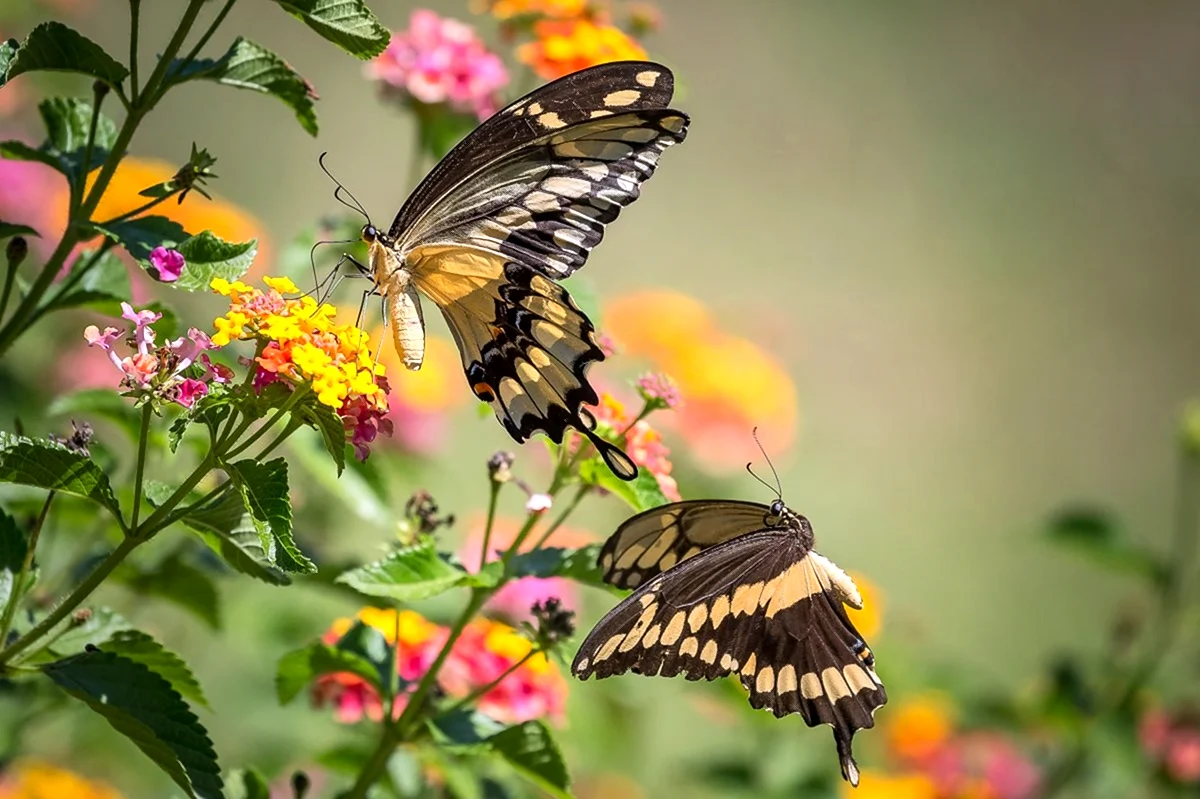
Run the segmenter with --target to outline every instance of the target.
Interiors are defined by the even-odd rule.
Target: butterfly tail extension
[[[593,431],[584,429],[583,433],[597,450],[609,470],[620,479],[626,481],[633,481],[638,475],[638,467],[626,453],[618,447],[605,440]]]
[[[854,787],[858,787],[859,781],[859,770],[852,754],[852,741],[853,733],[843,736],[835,729],[834,736],[843,778]]]

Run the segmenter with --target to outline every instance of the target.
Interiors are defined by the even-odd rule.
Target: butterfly
[[[861,596],[848,574],[813,550],[814,534],[809,521],[777,499],[769,506],[749,501],[697,500],[674,503],[640,513],[623,522],[602,548],[598,559],[607,583],[635,590],[596,624],[573,659],[572,672],[581,679],[627,673],[711,680],[735,673],[748,691],[751,706],[769,709],[778,717],[798,712],[810,727],[820,723],[831,725],[844,779],[857,786],[859,773],[851,752],[854,732],[874,726],[874,711],[887,701],[884,687],[874,670],[874,656],[842,606],[862,608]]]
[[[484,121],[435,166],[404,203],[386,234],[367,223],[360,233],[369,250],[366,270],[385,299],[395,347],[408,369],[419,369],[424,354],[424,324],[418,291],[440,307],[458,347],[468,383],[477,398],[489,403],[506,431],[520,444],[540,430],[558,444],[569,427],[590,439],[615,475],[630,481],[638,470],[627,454],[595,433],[595,420],[583,406],[599,401],[585,374],[589,365],[604,358],[592,323],[557,281],[580,269],[622,208],[636,200],[666,148],[684,140],[690,118],[669,107],[675,79],[668,68],[652,62],[615,62],[579,71],[536,89]]]

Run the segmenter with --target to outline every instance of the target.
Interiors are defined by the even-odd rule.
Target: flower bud
[[[495,453],[488,459],[487,464],[488,473],[490,478],[494,483],[499,484],[510,482],[513,478],[511,468],[515,460],[513,453],[501,451]]]
[[[10,239],[6,249],[6,258],[10,269],[14,269],[18,267],[28,255],[28,242],[23,236],[15,236]]]

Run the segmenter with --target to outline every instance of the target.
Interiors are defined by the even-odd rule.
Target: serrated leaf
[[[535,577],[540,578],[563,577],[599,587],[610,588],[602,579],[603,572],[597,562],[601,544],[592,544],[578,549],[560,548],[544,548],[517,554],[510,562],[510,568],[514,577]]]
[[[47,676],[71,695],[84,702],[136,745],[191,797],[198,799],[220,799],[224,796],[220,770],[212,744],[203,725],[167,680],[144,665],[114,652],[93,650],[46,665],[42,669]]]
[[[150,254],[157,246],[176,248],[191,236],[178,222],[163,216],[149,215],[104,225],[95,226],[97,230],[115,240],[134,258],[145,266],[149,265]]]
[[[275,0],[282,8],[305,23],[310,28],[351,55],[363,60],[370,59],[382,53],[390,41],[390,32],[378,20],[362,0]]]
[[[1047,530],[1047,537],[1054,543],[1072,548],[1098,564],[1114,570],[1137,574],[1156,580],[1165,579],[1169,568],[1156,554],[1133,543],[1111,515],[1097,509],[1081,507],[1066,509],[1058,513],[1051,521]]]
[[[336,582],[347,585],[365,595],[405,601],[427,598],[443,593],[464,582],[469,576],[465,570],[439,557],[432,538],[424,536],[414,545],[399,549],[383,559],[339,575]]]
[[[184,257],[186,265],[179,279],[170,284],[174,288],[188,292],[207,291],[212,280],[218,277],[233,281],[241,277],[251,265],[257,253],[257,239],[246,242],[236,243],[227,242],[206,230],[179,243],[176,248]]]
[[[141,664],[162,677],[183,697],[206,707],[208,703],[199,684],[185,662],[177,655],[164,647],[149,635],[138,630],[128,629],[118,632],[99,645],[105,652],[114,652]]]
[[[190,63],[182,72],[183,63],[176,61],[171,69],[176,70],[175,80],[180,82],[190,80],[209,80],[225,85],[269,94],[278,98],[293,110],[302,127],[311,135],[316,136],[319,130],[313,101],[318,98],[310,84],[292,69],[290,65],[275,53],[252,41],[239,36],[221,59]]]
[[[287,585],[291,583],[290,578],[274,568],[274,546],[272,541],[270,550],[264,551],[255,524],[238,492],[228,491],[215,501],[204,507],[186,514],[180,521],[197,532],[203,541],[231,567],[237,571],[272,585]]]
[[[315,400],[314,396],[294,411],[294,415],[306,425],[318,431],[326,450],[334,460],[339,478],[345,469],[346,429],[344,422],[331,407]]]
[[[599,457],[592,457],[580,464],[580,477],[585,483],[598,486],[619,497],[629,505],[635,512],[639,512],[668,504],[670,500],[664,495],[656,479],[649,469],[640,468],[637,477],[630,481],[622,480],[612,473]]]
[[[193,614],[215,630],[221,628],[221,617],[219,596],[211,575],[187,562],[182,554],[176,553],[148,568],[119,573],[119,579],[135,592],[158,597],[174,603]]]
[[[429,729],[440,744],[456,748],[473,748],[486,746],[491,739],[506,728],[502,723],[476,710],[470,709],[459,709],[436,717],[428,722]]]
[[[3,42],[0,42],[0,79],[7,75],[8,70],[16,56],[20,46],[19,42],[15,39],[11,38]]]
[[[85,168],[83,162],[92,114],[91,105],[79,99],[58,97],[45,100],[39,104],[39,111],[47,130],[48,140],[37,149],[18,141],[12,140],[0,143],[0,155],[11,160],[37,161],[52,167],[73,180],[103,163],[117,136],[117,129],[112,120],[102,114],[98,115],[95,139],[90,162]]]
[[[103,506],[119,517],[119,506],[107,476],[92,460],[61,445],[46,441],[37,441],[0,431],[0,481],[43,488],[86,498]]]
[[[509,728],[488,739],[488,743],[519,773],[543,790],[560,799],[570,799],[570,778],[564,759],[548,727],[540,721],[529,721]]]
[[[28,550],[26,537],[13,519],[0,509],[0,613],[10,601],[19,601],[20,597],[13,597],[16,578],[22,567]]]
[[[11,223],[0,221],[0,240],[6,239],[16,236],[29,236],[40,237],[36,230],[24,224]]]
[[[34,71],[64,71],[80,73],[91,76],[115,88],[129,75],[128,70],[104,51],[100,46],[60,22],[50,21],[41,24],[34,28],[13,55],[0,77],[0,86],[18,75]]]
[[[287,654],[279,662],[275,680],[278,699],[281,705],[287,704],[316,679],[324,675],[347,672],[361,677],[378,690],[382,688],[378,670],[369,660],[354,652],[341,649],[319,642]]]
[[[264,551],[269,551],[271,539],[276,546],[274,564],[283,570],[295,573],[316,573],[316,566],[303,553],[294,540],[292,530],[292,512],[288,488],[288,463],[281,457],[262,463],[247,458],[228,465],[227,471],[238,487],[263,541]]]
[[[270,799],[270,788],[264,777],[258,772],[251,768],[233,770],[226,781],[226,794],[229,799]]]
[[[34,663],[42,663],[63,658],[83,652],[88,645],[98,645],[121,631],[132,629],[132,625],[119,614],[107,607],[99,607],[76,613],[56,627],[47,637],[47,643],[41,651],[30,653],[29,660]]]
[[[128,301],[133,293],[125,264],[111,251],[104,252],[89,265],[94,252],[89,250],[81,253],[72,266],[72,272],[87,267],[87,272],[79,279],[78,284],[62,297],[56,296],[49,307],[59,309],[89,305],[102,312],[119,312],[119,302]]]
[[[349,653],[369,663],[375,669],[375,677],[371,682],[378,687],[384,696],[390,696],[393,680],[399,686],[405,682],[398,677],[396,659],[396,649],[380,630],[357,619],[335,644],[337,650]]]
[[[17,161],[38,162],[65,174],[68,174],[58,156],[44,150],[36,148],[18,140],[7,140],[0,143],[0,158]]]

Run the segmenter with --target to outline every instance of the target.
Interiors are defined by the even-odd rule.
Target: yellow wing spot
[[[669,646],[675,644],[683,633],[686,615],[683,611],[679,611],[671,618],[662,634],[661,642],[665,645]]]
[[[805,578],[807,566],[801,561],[786,570],[772,582],[778,585],[767,603],[765,591],[763,596],[767,617],[771,618],[781,611],[791,607],[802,600],[821,590],[820,585]]]
[[[841,671],[835,665],[822,670],[820,678],[826,693],[831,701],[836,703],[840,699],[852,695],[851,689]]]
[[[763,582],[758,582],[751,584],[742,584],[735,590],[731,605],[731,611],[734,616],[752,614],[757,610],[759,598],[763,588]]]
[[[541,113],[537,118],[537,122],[547,129],[558,129],[566,126],[566,123],[561,119],[557,113],[553,112]]]
[[[642,639],[642,646],[648,649],[654,646],[658,641],[661,634],[662,628],[661,624],[653,624],[646,632]]]
[[[876,686],[875,681],[871,679],[866,670],[856,664],[847,664],[843,670],[843,675],[854,695],[863,690],[873,690]]]
[[[647,70],[648,71],[639,72],[635,77],[636,82],[640,85],[649,88],[654,87],[661,73],[657,71]]]
[[[602,118],[607,116],[611,116],[614,112],[604,109],[598,109],[590,112],[590,118],[593,119]]]
[[[590,659],[584,656],[579,662],[576,668],[576,672],[580,673],[585,672],[590,664]]]
[[[697,604],[691,611],[688,617],[688,622],[690,629],[694,632],[698,632],[704,624],[707,619],[707,610],[704,604]]]
[[[741,675],[748,675],[753,674],[756,670],[756,653],[751,653],[749,657],[743,665],[741,671]]]
[[[616,634],[606,641],[605,643],[595,655],[595,660],[599,662],[603,661],[610,657],[616,650],[624,638],[624,634]]]
[[[537,116],[543,112],[543,109],[539,102],[533,102],[528,107],[528,114]]]
[[[692,546],[685,552],[681,558],[681,560],[686,560],[698,554],[703,550],[698,546]]]
[[[677,555],[673,552],[668,552],[659,559],[659,567],[663,572],[673,567],[677,562]]]
[[[607,571],[613,566],[613,558],[612,553],[606,552],[601,556],[600,563],[601,567]],[[536,358],[534,358],[535,362]]]
[[[610,93],[603,98],[603,104],[607,107],[625,107],[631,105],[639,100],[641,96],[641,91],[631,89],[627,89]]]
[[[545,191],[532,191],[526,196],[522,202],[526,209],[535,213],[540,213],[553,212],[559,208],[559,198]]]
[[[718,647],[715,640],[710,639],[705,644],[700,654],[700,658],[704,663],[712,664],[716,662],[718,651]]]
[[[802,698],[810,700],[819,698],[825,693],[819,676],[814,672],[810,672],[802,675],[799,682],[799,687]]]
[[[590,194],[592,186],[588,180],[561,176],[553,176],[543,181],[541,185],[545,191],[571,199],[579,199]]]
[[[776,689],[777,693],[782,694],[798,690],[798,684],[796,671],[794,666],[789,663],[780,668],[776,680]]]
[[[681,133],[686,122],[682,116],[663,117],[660,121],[660,125],[669,132],[676,135]]]
[[[644,550],[644,547],[637,545],[632,545],[624,551],[616,562],[616,566],[621,569],[627,569],[633,566]]]
[[[722,654],[720,660],[720,667],[727,671],[731,671],[736,668],[736,662],[727,652]]]
[[[652,593],[647,593],[639,598],[639,603],[644,609],[653,603],[655,595]]]
[[[636,588],[641,584],[643,577],[641,572],[634,571],[630,573],[624,582],[630,588]]]
[[[694,636],[690,636],[684,640],[680,647],[680,654],[683,655],[696,656],[699,649],[698,639]]]
[[[645,551],[636,563],[641,568],[648,568],[659,562],[661,557],[674,543],[676,539],[676,535],[672,530],[668,530],[661,533],[658,537]]]
[[[730,612],[730,601],[727,595],[721,594],[712,603],[710,614],[713,627],[718,628],[722,622]]]
[[[758,693],[766,693],[772,691],[775,685],[774,670],[771,666],[767,665],[757,672],[755,686]]]

